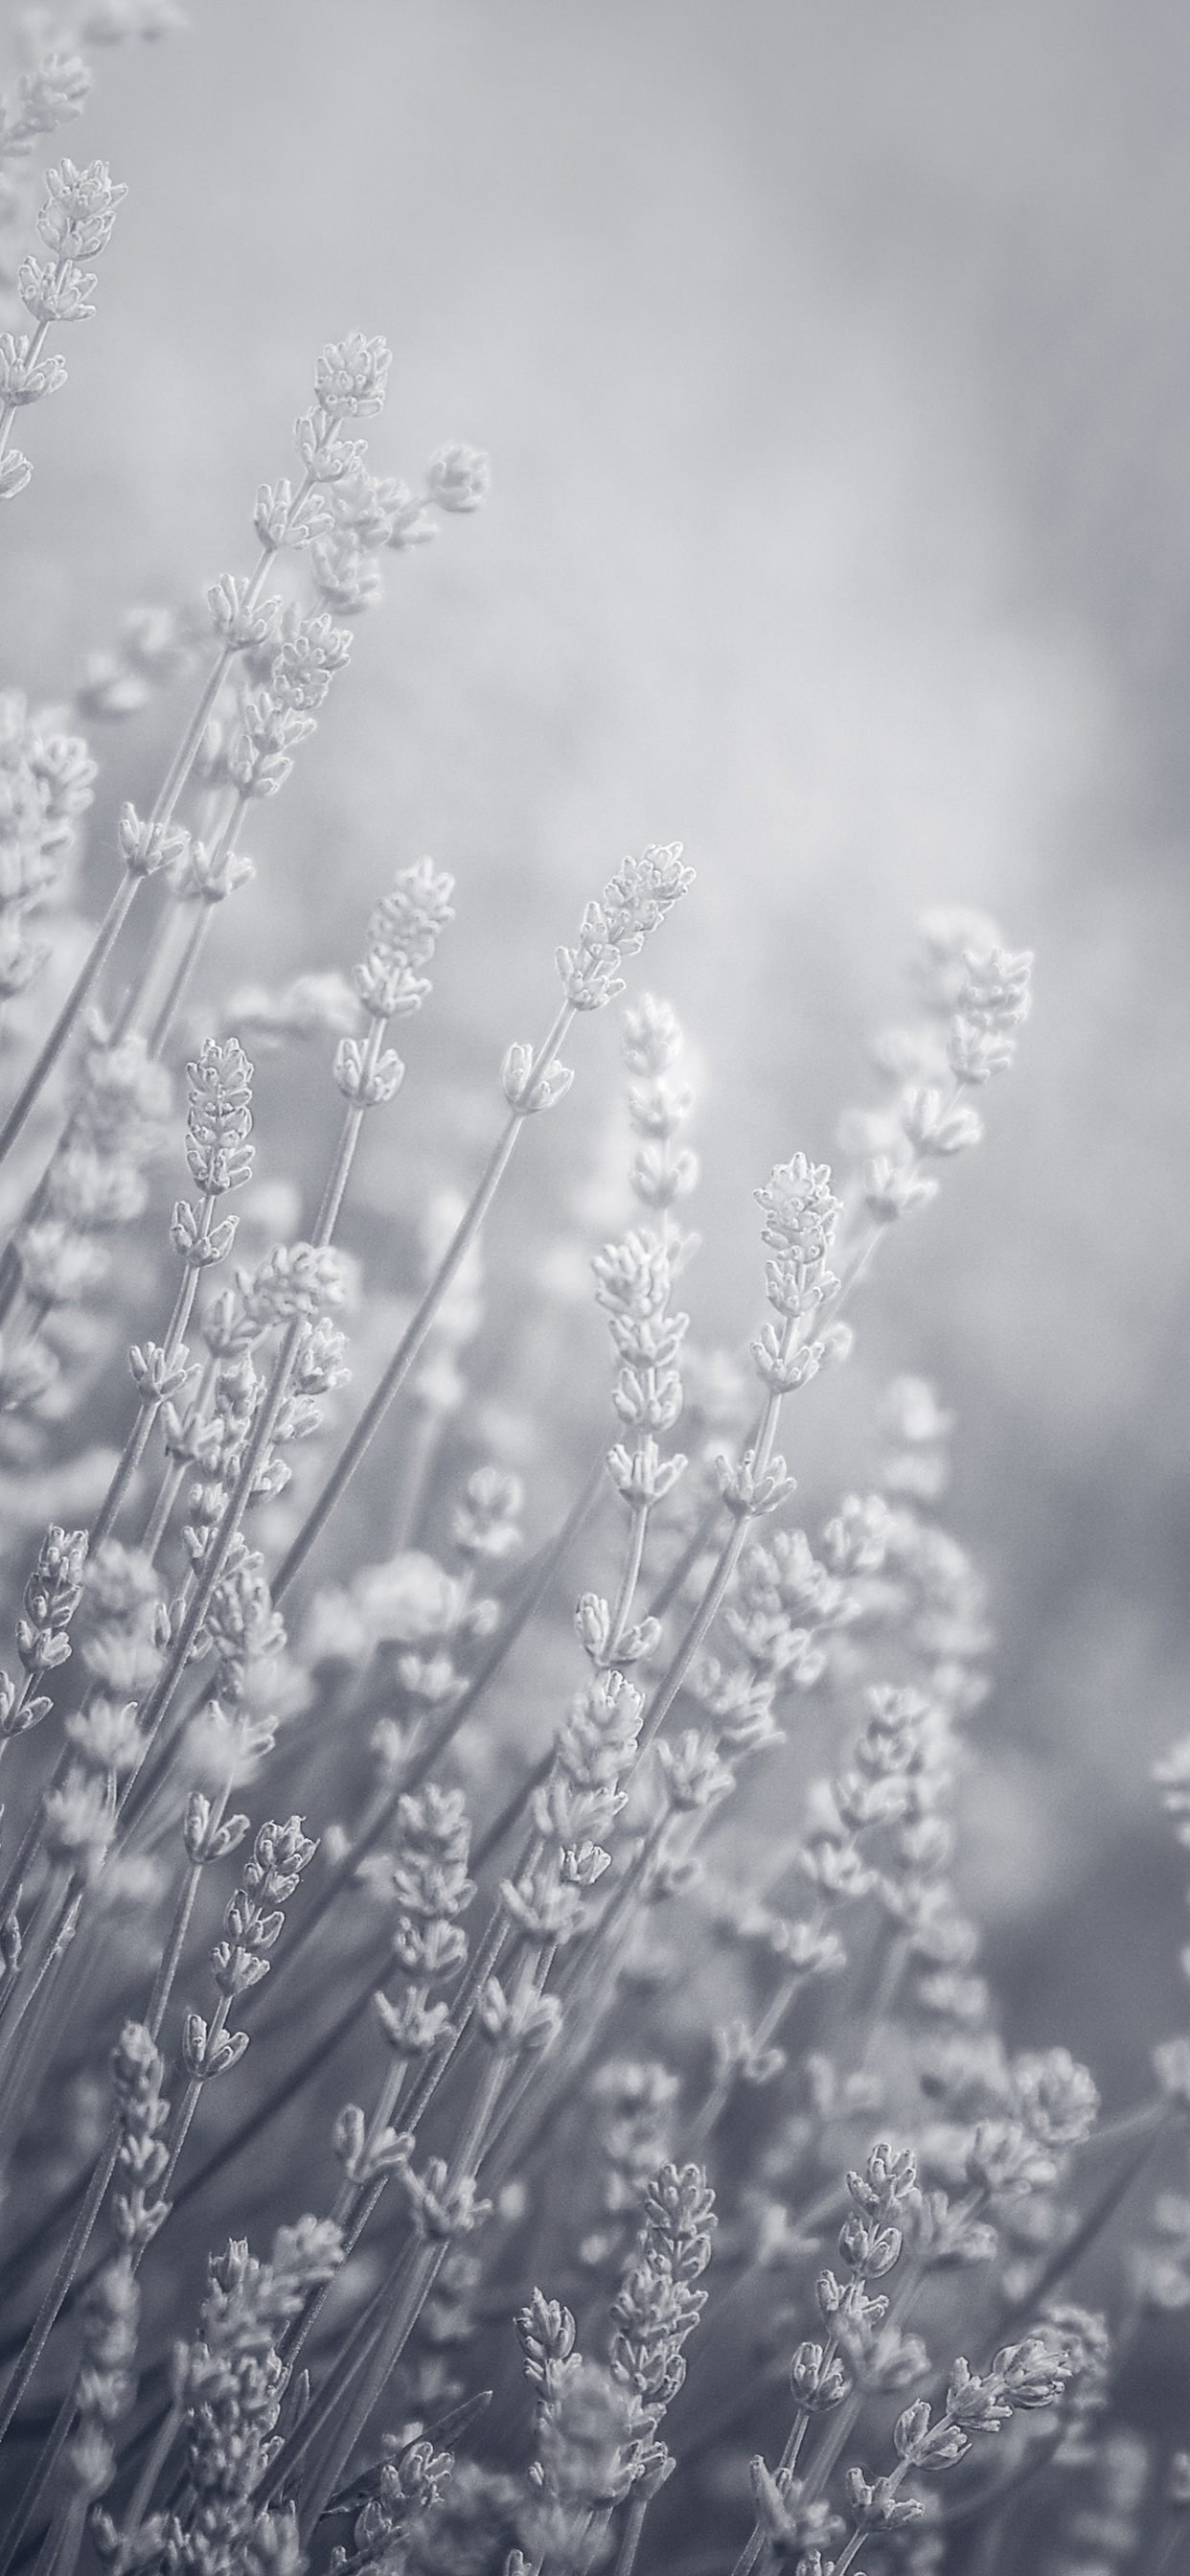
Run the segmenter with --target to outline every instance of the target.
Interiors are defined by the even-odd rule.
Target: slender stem
[[[721,1548],[712,1577],[651,1700],[641,1731],[640,1750],[645,1750],[657,1734],[677,1696],[728,1591],[747,1538],[748,1518],[738,1514]],[[764,1406],[752,1454],[752,1473],[759,1480],[771,1459],[782,1402],[781,1393],[770,1390]],[[782,1341],[782,1357],[787,1356],[796,1330],[795,1319],[786,1317]]]
[[[483,1223],[512,1155],[527,1113],[513,1108],[435,1275],[428,1285],[377,1386],[273,1580],[273,1598],[280,1601],[301,1568],[363,1458],[421,1348],[450,1287]],[[549,1064],[576,1014],[568,1003],[559,1013],[526,1078],[525,1091]]]
[[[186,1461],[171,1458],[163,1473],[156,1498],[146,1522],[140,1543],[141,1549],[152,1562],[163,1539],[177,1495],[186,1473]],[[196,1421],[204,1418],[217,1371],[217,1360],[208,1353],[193,1400],[190,1417]]]
[[[129,1485],[139,1465],[160,1409],[160,1399],[150,1394],[142,1399],[136,1420],[89,1535],[92,1555],[111,1532]],[[187,1265],[179,1285],[163,1343],[163,1360],[166,1368],[174,1366],[190,1319],[198,1284],[198,1268]],[[199,1231],[205,1233],[214,1201],[210,1193],[203,1198]]]
[[[21,1292],[22,1284],[22,1264],[17,1238],[26,1229],[39,1223],[50,1203],[52,1171],[52,1165],[47,1169],[25,1205],[18,1226],[0,1254],[0,1325],[6,1322]]]
[[[649,2497],[638,2496],[631,2504],[626,2518],[613,2576],[632,2576],[649,2502]]]
[[[141,880],[126,873],[113,897],[88,954],[42,1048],[0,1130],[0,1165],[7,1158],[44,1086],[59,1061],[74,1026],[106,964],[130,910]]]
[[[119,2122],[115,2120],[110,2127],[105,2147],[96,2165],[81,2208],[54,2275],[27,2336],[0,2407],[0,2443],[4,2439],[36,2369],[91,2236],[116,2164],[120,2140]]]
[[[312,1239],[320,1247],[329,1243],[335,1228],[366,1112],[364,1106],[357,1102],[346,1107],[336,1150],[323,1192]],[[360,1088],[364,1088],[374,1074],[381,1052],[388,1021],[382,1017],[373,1017],[364,1046],[360,1075]]]
[[[147,1036],[147,1051],[154,1059],[161,1055],[209,932],[213,907],[199,900],[196,905],[184,942],[165,993]]]
[[[602,1658],[605,1665],[614,1666],[630,1614],[639,1579],[650,1512],[649,1503],[635,1507],[632,1516],[629,1545],[626,1554],[611,1620],[608,1639]]]
[[[146,2025],[154,2042],[159,2039],[174,1982],[179,1968],[193,1911],[206,1862],[202,1859],[191,1864],[180,1892],[170,1933],[155,1979],[146,2018]],[[208,1844],[221,1825],[231,1791],[233,1772],[229,1771],[211,1809],[205,1837]]]
[[[443,1417],[439,1407],[417,1400],[415,1388],[413,1415],[398,1462],[398,1495],[391,1525],[390,1544],[394,1555],[414,1545],[421,1510],[438,1443]]]
[[[136,2537],[149,2509],[155,2487],[183,2421],[182,2410],[174,2404],[167,2411],[157,2430],[122,2519],[124,2546],[120,2549],[114,2562],[114,2576],[122,2576],[127,2563],[126,2548]]]
[[[89,2500],[85,2494],[76,2493],[57,2513],[44,2541],[34,2568],[34,2576],[72,2576],[85,2531]]]
[[[1151,2576],[1171,2576],[1190,2539],[1190,2525],[1183,2510],[1172,2522],[1158,2556],[1154,2559],[1151,2570]]]

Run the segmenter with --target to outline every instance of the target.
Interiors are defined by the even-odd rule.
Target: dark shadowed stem
[[[72,2388],[59,2410],[53,2426],[44,2443],[35,2469],[16,2505],[12,2520],[4,2535],[3,2555],[0,2559],[0,2576],[8,2576],[21,2557],[21,2544],[32,2520],[50,2488],[74,2420],[75,2407]],[[42,2546],[42,2555],[53,2535],[53,2519]]]
[[[376,1981],[391,1946],[386,1938],[382,1949],[370,1957],[365,1984],[347,2004],[339,2006],[333,2023],[324,2028],[306,2052],[287,2071],[283,2082],[217,2146],[188,2177],[175,2194],[172,2205],[175,2213],[207,2187],[245,2148],[251,2145],[325,2067],[335,2046],[365,2017],[371,2003]]]
[[[84,2255],[116,2163],[120,2135],[118,2123],[112,2123],[104,2149],[92,2175],[85,2198],[53,2278],[32,2325],[0,2407],[0,2442],[4,2439],[33,2376],[78,2267]]]
[[[483,1223],[511,1157],[528,1112],[513,1108],[438,1270],[426,1289],[377,1386],[272,1582],[273,1599],[280,1600],[301,1568],[363,1458],[421,1348],[446,1295]],[[573,1006],[563,1005],[524,1082],[525,1095],[552,1061],[575,1016]]]
[[[154,2042],[159,2040],[174,1982],[180,1965],[193,1911],[206,1862],[202,1858],[189,1867],[179,1896],[171,1929],[155,1979],[146,2018],[146,2025]],[[212,1804],[204,1838],[208,1846],[222,1823],[231,1791],[234,1765]]]
[[[77,2493],[59,2507],[35,2564],[33,2576],[72,2576],[85,2533],[89,2502],[85,2494]]]
[[[613,2576],[632,2576],[649,2502],[648,2497],[638,2497],[631,2503],[625,2522]]]

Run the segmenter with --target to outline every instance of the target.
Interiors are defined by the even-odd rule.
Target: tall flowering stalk
[[[527,1119],[552,1107],[563,1097],[574,1076],[557,1055],[577,1018],[602,1008],[623,989],[620,965],[637,954],[693,880],[677,845],[648,848],[640,859],[628,858],[604,888],[602,899],[585,907],[577,946],[555,952],[564,1000],[539,1048],[515,1041],[504,1056],[502,1083],[509,1115],[435,1273],[386,1366],[377,1387],[279,1569],[274,1587],[279,1598],[295,1577],[360,1464],[419,1353],[442,1304],[485,1219]]]

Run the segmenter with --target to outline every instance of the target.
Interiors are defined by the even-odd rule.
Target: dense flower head
[[[1074,2060],[1069,2051],[1060,2047],[1046,2051],[1028,2052],[1013,2060],[1011,2072],[1014,2109],[1036,2140],[1045,2147],[1062,2148],[1083,2143],[1094,2129],[1099,2107],[1099,2092],[1088,2070]]]
[[[297,610],[288,610],[281,624],[279,642],[268,663],[267,678],[272,695],[281,705],[305,712],[315,711],[323,702],[335,675],[345,666],[350,656],[352,638],[349,630],[336,628],[327,614],[303,618]]]
[[[318,403],[330,419],[373,416],[382,411],[392,354],[382,337],[369,338],[356,330],[341,342],[327,344],[320,353],[315,372],[315,392]]]
[[[577,948],[558,948],[556,963],[568,1001],[574,1010],[586,1012],[601,1008],[624,988],[619,966],[640,951],[645,939],[658,928],[665,914],[693,883],[693,871],[682,863],[680,843],[650,846],[639,859],[629,856],[604,887],[601,900],[589,903],[584,911]]]
[[[187,1123],[186,1153],[192,1177],[209,1196],[220,1195],[243,1186],[251,1177],[253,1149],[248,1142],[251,1126],[251,1087],[253,1068],[236,1038],[219,1041],[208,1037],[196,1059],[187,1066],[190,1099]]]
[[[117,208],[127,194],[126,186],[113,184],[107,162],[97,159],[81,170],[68,158],[59,167],[45,172],[46,199],[36,219],[41,240],[61,258],[80,259],[96,256],[109,242]]]
[[[252,1274],[240,1273],[238,1282],[245,1307],[261,1330],[271,1324],[306,1319],[312,1323],[321,1316],[339,1310],[346,1300],[347,1284],[343,1256],[332,1247],[299,1242],[289,1246],[276,1246]]]
[[[80,57],[49,51],[19,77],[13,101],[0,110],[0,158],[13,158],[30,153],[39,138],[81,114],[92,84],[92,73]]]
[[[826,1259],[843,1209],[832,1193],[830,1166],[812,1164],[804,1153],[798,1151],[789,1163],[774,1168],[767,1185],[753,1193],[766,1215],[761,1237],[770,1247],[809,1268]]]
[[[439,508],[453,512],[468,513],[480,507],[487,496],[490,484],[490,464],[485,454],[458,443],[442,447],[432,456],[426,470],[426,494]]]

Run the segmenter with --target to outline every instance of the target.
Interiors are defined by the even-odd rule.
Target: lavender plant
[[[952,1419],[923,1379],[896,1379],[873,1426],[873,1481],[795,1516],[798,1402],[852,1351],[855,1308],[885,1236],[932,1201],[947,1164],[980,1141],[979,1097],[1012,1066],[1032,968],[981,915],[930,912],[912,962],[910,1017],[875,1049],[881,1096],[845,1118],[837,1170],[799,1144],[758,1184],[750,1290],[762,1314],[743,1358],[697,1346],[697,1240],[677,1215],[699,1182],[676,1011],[644,990],[621,1013],[630,1228],[585,1250],[613,1353],[601,1453],[553,1529],[481,1405],[485,1258],[509,1257],[491,1215],[507,1170],[575,1079],[562,1057],[693,888],[678,843],[622,860],[553,956],[560,994],[494,1075],[488,1152],[422,1214],[419,1257],[368,1268],[339,1248],[365,1125],[405,1084],[392,1028],[424,1010],[456,888],[429,858],[400,864],[349,955],[223,998],[203,988],[207,925],[252,870],[239,837],[255,805],[280,793],[349,656],[385,550],[408,551],[486,497],[483,457],[443,446],[418,491],[368,465],[357,424],[382,415],[390,352],[357,330],[320,353],[291,473],[257,494],[255,561],[211,587],[205,674],[149,811],[121,810],[115,892],[96,932],[61,913],[61,956],[28,926],[56,900],[96,774],[88,748],[10,695],[0,728],[7,1244],[0,1261],[4,1466],[77,1503],[6,1533],[12,1672],[0,1677],[2,2322],[0,2570],[198,2576],[650,2576],[892,2576],[1177,2569],[1190,2551],[1190,2419],[1136,2431],[1134,2389],[1162,2322],[1190,2307],[1190,2036],[1162,2040],[1149,2099],[1103,2123],[1093,2074],[1064,2049],[1012,2051],[963,1894],[964,1735],[983,1697],[991,1638],[979,1573],[941,1521]],[[4,490],[21,488],[11,418],[61,380],[48,332],[86,310],[79,261],[105,247],[121,189],[64,161],[16,284],[36,331],[2,343]],[[330,1038],[339,1128],[302,1232],[273,1239],[267,1192],[285,1145],[257,1118],[249,1052]],[[81,707],[123,715],[193,663],[196,633],[136,613],[84,680]],[[84,102],[86,67],[55,52],[24,71],[0,131],[0,159],[19,160]],[[173,13],[141,5],[91,12],[83,39],[158,32]],[[567,1672],[543,1739],[522,1718],[524,1673]],[[1187,1839],[1190,1758],[1181,1744],[1160,1771],[1176,1832]],[[347,1490],[376,1556],[333,1555]],[[45,1036],[24,997],[43,971],[54,994]],[[124,927],[145,895],[154,926],[131,959]],[[188,1183],[163,1215],[156,1165]]]

